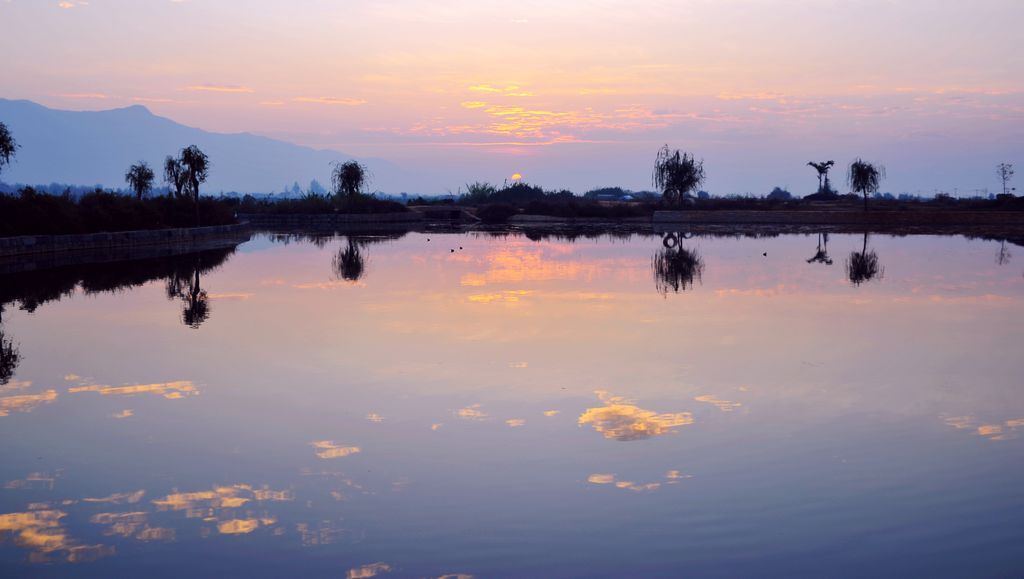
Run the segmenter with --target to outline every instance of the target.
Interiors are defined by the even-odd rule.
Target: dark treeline
[[[196,224],[196,206],[193,200],[174,197],[152,197],[139,199],[133,196],[98,190],[76,197],[66,194],[56,196],[37,192],[31,188],[25,188],[17,195],[0,194],[0,236],[67,234],[74,234],[168,228],[191,227]],[[197,205],[203,225],[223,225],[235,223],[235,208],[238,204],[236,199],[202,197]]]

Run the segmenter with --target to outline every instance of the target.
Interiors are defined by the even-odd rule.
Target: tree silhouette
[[[357,242],[351,237],[349,237],[345,247],[334,256],[332,264],[335,274],[338,278],[346,281],[355,282],[359,280],[365,272],[365,259]]]
[[[210,313],[209,299],[206,291],[201,288],[200,283],[200,264],[197,259],[192,278],[188,283],[187,292],[183,297],[184,305],[182,312],[182,320],[184,324],[194,329],[198,329],[209,317]]]
[[[172,156],[167,156],[164,162],[164,179],[168,186],[173,187],[175,198],[182,198],[186,186],[185,173],[180,161]]]
[[[0,385],[7,384],[14,375],[16,368],[20,361],[20,354],[16,346],[14,345],[13,340],[7,338],[4,334],[2,328],[0,328]]]
[[[657,291],[666,297],[669,292],[679,293],[693,287],[695,281],[700,282],[704,269],[704,263],[697,251],[679,246],[682,237],[673,233],[668,233],[663,239],[664,248],[657,251],[652,260],[652,270]]]
[[[858,158],[850,165],[848,172],[848,182],[854,192],[859,192],[863,194],[864,202],[864,210],[866,211],[868,207],[868,197],[870,193],[874,193],[878,191],[882,178],[884,178],[884,167],[875,165]]]
[[[874,250],[869,252],[867,249],[868,233],[864,232],[862,252],[852,252],[846,262],[846,268],[848,279],[854,286],[858,286],[865,282],[878,278],[879,280],[884,274],[884,269],[880,268],[878,256]]]
[[[334,163],[332,170],[331,180],[335,195],[340,199],[354,197],[362,192],[367,180],[367,172],[364,166],[353,160],[342,163]]]
[[[833,192],[828,177],[828,173],[834,164],[833,159],[828,161],[818,162],[808,162],[807,165],[813,167],[818,173],[819,182],[818,193],[824,193],[828,194]]]
[[[807,263],[822,263],[826,265],[833,265],[833,260],[828,254],[828,249],[829,233],[819,233],[817,248],[815,255],[807,260]]]
[[[19,147],[7,126],[2,122],[0,122],[0,174],[6,165],[9,165],[16,152]]]
[[[996,171],[1002,183],[1003,193],[1004,195],[1011,194],[1009,193],[1015,189],[1009,188],[1009,184],[1015,173],[1014,166],[1012,163],[1000,163],[997,167]]]
[[[702,161],[698,161],[689,153],[682,153],[678,150],[671,151],[666,143],[657,153],[652,178],[654,186],[660,189],[666,202],[673,205],[681,203],[684,197],[696,190],[705,181],[705,174]]]
[[[152,189],[152,185],[155,179],[155,175],[153,171],[145,161],[140,161],[129,168],[125,175],[126,182],[135,193],[139,201]]]
[[[188,188],[188,193],[193,197],[196,213],[196,226],[200,225],[199,201],[200,197],[199,185],[207,180],[210,164],[208,156],[195,145],[191,145],[181,151],[180,158],[180,163],[183,169],[184,178]]]
[[[1006,240],[1000,240],[1000,247],[997,253],[996,258],[996,263],[1001,266],[1010,263],[1012,258],[1012,254],[1009,249],[1006,245]]]

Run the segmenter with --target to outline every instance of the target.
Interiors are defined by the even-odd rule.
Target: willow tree
[[[807,165],[812,167],[817,171],[819,182],[818,193],[831,193],[832,191],[828,177],[828,173],[835,163],[832,159],[828,161],[818,162],[808,162]]]
[[[184,177],[184,171],[180,161],[176,158],[171,156],[167,156],[164,162],[164,178],[165,182],[174,192],[175,198],[182,198],[186,183]]]
[[[870,163],[858,158],[850,165],[847,176],[849,185],[854,192],[858,192],[863,194],[864,202],[864,210],[866,211],[868,207],[868,195],[878,191],[881,181],[885,175],[884,167]]]
[[[20,359],[20,354],[13,341],[5,337],[2,328],[0,328],[0,385],[7,384],[14,375]]]
[[[357,282],[364,274],[366,265],[364,257],[357,241],[350,237],[348,237],[346,246],[342,249],[334,256],[332,265],[336,276],[340,279],[351,282]]]
[[[662,295],[666,295],[670,292],[679,293],[693,287],[695,281],[700,282],[704,269],[704,261],[698,252],[681,246],[682,240],[686,236],[669,233],[663,239],[664,248],[657,251],[652,259],[652,269],[656,288]]]
[[[145,161],[140,161],[129,168],[125,175],[125,181],[135,193],[140,201],[152,188],[153,183],[155,179],[155,175],[153,171]]]
[[[867,249],[868,233],[865,231],[863,238],[862,252],[851,252],[846,262],[846,270],[849,281],[855,286],[859,286],[863,283],[882,276],[885,272],[880,266],[877,254],[874,250],[868,251]]]
[[[337,199],[344,199],[351,198],[363,192],[363,190],[367,182],[367,171],[365,167],[356,161],[351,160],[341,163],[334,163],[331,176],[333,191]]]
[[[4,123],[0,122],[0,173],[5,166],[9,165],[16,152],[19,147],[8,128]]]
[[[706,179],[702,160],[698,161],[693,155],[677,150],[671,151],[666,143],[657,153],[652,178],[653,184],[660,190],[666,202],[673,205],[678,204],[688,195],[694,192]]]

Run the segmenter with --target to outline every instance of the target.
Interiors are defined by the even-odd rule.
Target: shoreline
[[[371,234],[377,231],[400,232],[427,231],[455,233],[473,231],[487,232],[602,233],[660,234],[683,231],[709,235],[849,233],[873,233],[897,235],[961,235],[976,237],[1024,239],[1024,211],[923,211],[775,210],[685,210],[681,211],[657,211],[650,217],[616,220],[600,218],[565,218],[537,215],[516,215],[503,224],[488,224],[462,219],[430,219],[418,212],[377,214],[335,214],[239,215],[240,222],[234,225],[85,234],[24,236],[0,238],[0,272],[31,270],[33,262],[44,268],[85,261],[114,261],[145,256],[184,253],[245,242],[253,233],[314,231],[325,233]]]

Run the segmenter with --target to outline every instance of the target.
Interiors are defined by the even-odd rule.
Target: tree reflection
[[[1,327],[0,330],[0,385],[6,385],[13,377],[20,360],[20,355],[19,351],[12,340],[6,337]]]
[[[865,230],[863,239],[862,252],[852,252],[846,262],[846,267],[848,279],[854,286],[858,286],[863,283],[875,279],[881,279],[884,274],[884,269],[880,267],[878,256],[874,250],[868,251],[867,248],[868,234]]]
[[[188,283],[187,293],[183,298],[184,304],[182,312],[182,320],[184,324],[194,329],[198,329],[209,317],[210,313],[209,299],[206,291],[201,288],[200,281],[200,268],[197,262],[192,279]]]
[[[335,274],[338,278],[346,281],[355,282],[359,280],[365,272],[366,263],[361,251],[359,244],[352,236],[347,238],[347,244],[334,256],[332,264]]]
[[[692,288],[695,280],[700,283],[704,268],[703,260],[696,250],[692,250],[681,246],[681,241],[686,236],[669,232],[663,239],[663,248],[656,252],[652,261],[652,268],[656,288],[661,294],[666,295],[670,292],[678,293]]]
[[[807,260],[807,263],[822,263],[826,265],[833,265],[833,260],[828,254],[828,249],[829,233],[819,233],[816,254]]]
[[[1000,247],[997,253],[996,258],[996,263],[1001,266],[1010,263],[1012,258],[1012,254],[1006,245],[1006,240],[1002,239],[1000,242]]]

